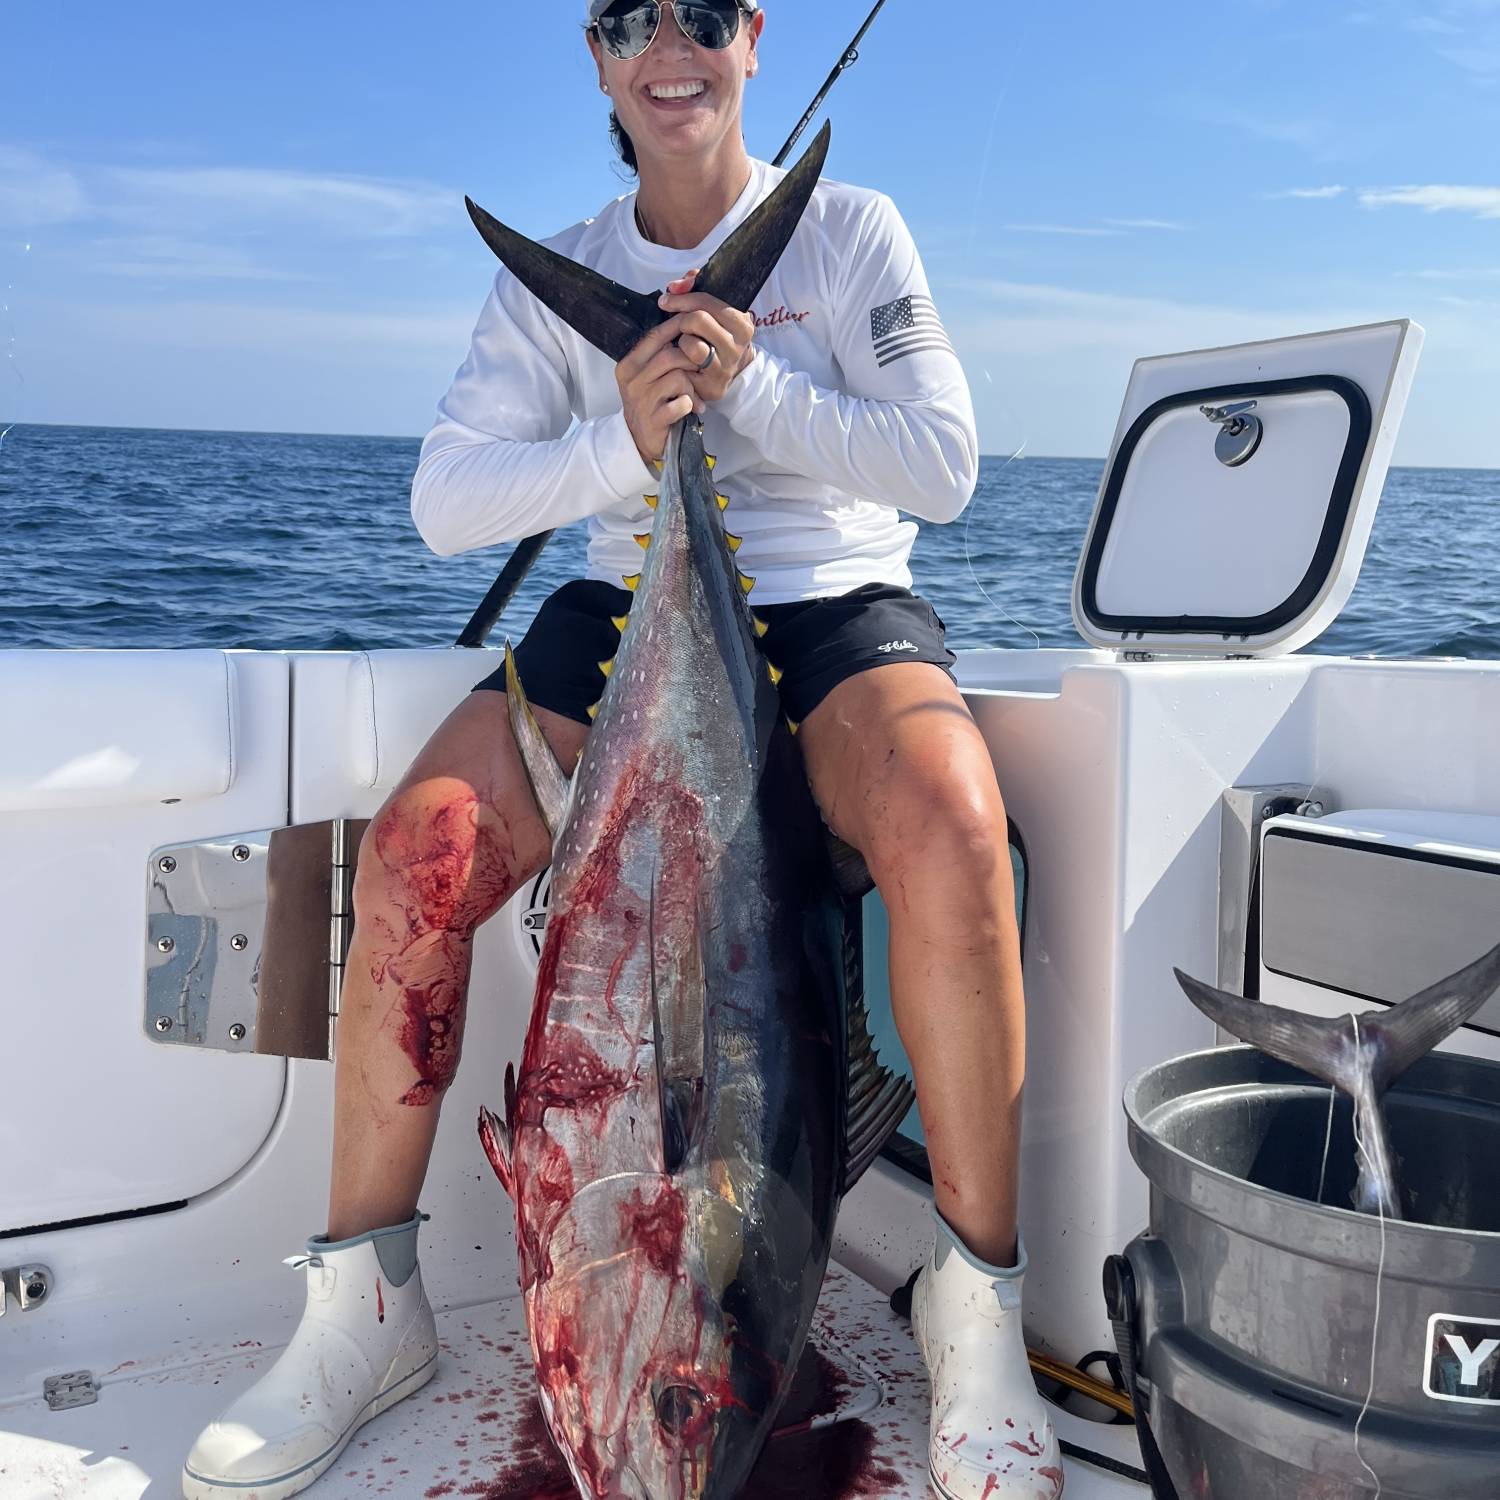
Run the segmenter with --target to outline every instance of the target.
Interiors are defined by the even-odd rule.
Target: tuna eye
[[[689,1387],[677,1385],[663,1388],[656,1397],[656,1411],[658,1422],[666,1432],[680,1436],[695,1420],[705,1407],[705,1400],[701,1393]]]

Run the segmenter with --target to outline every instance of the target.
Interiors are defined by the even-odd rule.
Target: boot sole
[[[317,1457],[281,1474],[253,1480],[214,1479],[183,1467],[182,1489],[185,1500],[218,1500],[255,1491],[256,1500],[288,1500],[313,1484],[336,1462],[348,1444],[362,1427],[425,1385],[436,1373],[438,1354],[436,1349],[426,1362],[371,1399],[335,1443]]]
[[[934,1491],[945,1500],[967,1500],[967,1498],[959,1495],[940,1480],[935,1470],[929,1464],[929,1478]],[[990,1492],[991,1496],[1002,1493],[996,1490]]]

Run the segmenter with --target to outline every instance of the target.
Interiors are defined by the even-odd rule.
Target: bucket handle
[[[1144,1467],[1154,1500],[1178,1500],[1178,1494],[1150,1427],[1147,1409],[1139,1387],[1135,1342],[1137,1302],[1134,1271],[1127,1257],[1113,1254],[1104,1263],[1104,1295],[1126,1386],[1131,1399]]]

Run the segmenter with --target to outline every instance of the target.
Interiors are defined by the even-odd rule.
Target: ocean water
[[[191,432],[22,425],[0,439],[0,515],[7,531],[0,574],[0,647],[221,647],[340,649],[451,644],[503,564],[508,548],[450,560],[430,555],[409,522],[408,493],[419,444],[410,439]],[[1071,580],[1102,472],[1097,460],[985,459],[975,500],[950,527],[924,526],[912,561],[917,584],[945,619],[954,646],[1078,645],[1070,614]],[[1404,469],[1391,473],[1358,588],[1319,650],[1392,656],[1500,657],[1500,593],[1494,582],[1500,551],[1500,471]],[[554,538],[497,632],[519,638],[548,591],[582,571],[585,540],[581,526]]]

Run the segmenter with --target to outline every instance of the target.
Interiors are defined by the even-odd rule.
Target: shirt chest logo
[[[784,305],[780,305],[769,314],[763,315],[752,311],[751,315],[757,330],[772,329],[788,325],[801,323],[812,315],[811,310],[800,312],[793,312]]]

